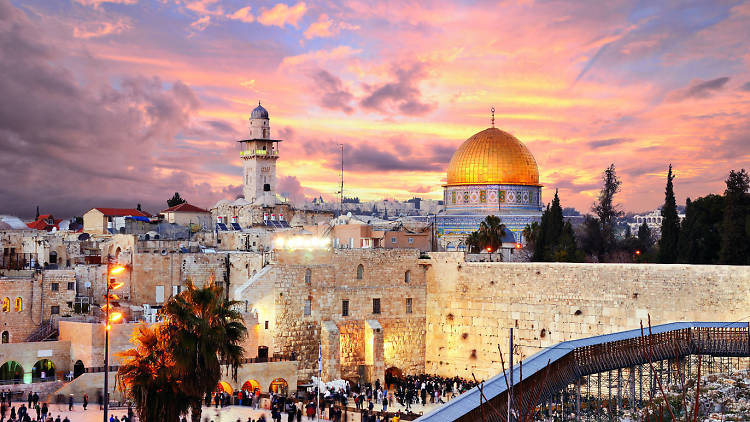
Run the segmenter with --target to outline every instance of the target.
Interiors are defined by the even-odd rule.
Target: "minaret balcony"
[[[257,149],[259,150],[245,150],[241,151],[240,156],[249,158],[252,157],[278,157],[278,151]]]

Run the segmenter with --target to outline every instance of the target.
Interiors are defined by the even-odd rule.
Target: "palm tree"
[[[479,253],[481,249],[481,237],[478,231],[473,232],[467,237],[465,242],[467,246],[470,253]]]
[[[188,280],[187,289],[166,303],[160,312],[164,318],[164,330],[168,340],[169,354],[175,361],[175,368],[178,378],[184,381],[181,385],[182,392],[187,396],[193,422],[200,422],[203,398],[214,391],[221,377],[221,367],[223,363],[231,371],[233,380],[237,380],[237,371],[243,358],[244,350],[240,344],[247,334],[247,330],[243,323],[241,315],[235,308],[240,302],[223,300],[223,288],[211,279],[205,287],[197,288]]]
[[[501,218],[490,214],[480,224],[479,233],[482,249],[491,248],[491,251],[496,251],[501,247],[503,238],[507,227],[501,223]]]
[[[181,380],[177,379],[174,369],[174,362],[166,351],[165,337],[161,331],[162,327],[158,325],[150,326],[144,322],[134,332],[132,340],[136,347],[118,355],[126,360],[119,368],[117,374],[117,386],[134,402],[139,421],[150,422],[178,422],[180,414],[185,414],[188,408],[187,398],[181,391]]]

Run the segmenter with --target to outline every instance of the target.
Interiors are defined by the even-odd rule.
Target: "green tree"
[[[578,249],[576,242],[575,235],[570,221],[566,221],[563,226],[562,230],[556,245],[552,252],[552,260],[558,262],[582,262],[584,257],[582,251]]]
[[[470,233],[467,237],[465,241],[469,253],[480,253],[482,248],[481,243],[481,238],[478,231]]]
[[[502,244],[502,240],[505,235],[506,227],[501,221],[500,217],[489,215],[480,224],[479,232],[482,249],[486,249],[489,247],[493,252],[498,250]]]
[[[168,199],[167,202],[169,208],[182,204],[187,202],[180,196],[179,192],[175,192],[172,198]]]
[[[563,215],[563,211],[557,189],[556,191],[553,200],[547,207],[541,218],[541,222],[537,227],[532,236],[535,240],[533,247],[532,261],[578,261],[583,259],[582,254],[578,252],[574,233],[572,227],[569,222],[564,222]],[[531,226],[527,228],[531,231]]]
[[[165,336],[161,325],[150,326],[143,322],[135,331],[132,340],[136,348],[117,354],[124,359],[124,363],[118,368],[117,377],[118,388],[126,394],[135,403],[135,410],[139,421],[149,422],[154,421],[177,422],[180,416],[188,410],[188,398],[183,392],[181,388],[183,380],[179,379],[175,370],[175,362],[171,358],[167,343],[169,339]]]
[[[479,253],[488,248],[493,252],[497,251],[501,247],[503,238],[506,232],[506,226],[502,224],[500,218],[493,215],[488,215],[480,224],[479,229],[468,236],[465,241],[470,253]]]
[[[222,362],[231,370],[232,379],[237,380],[237,371],[243,358],[244,350],[240,344],[247,334],[247,330],[243,323],[240,313],[235,309],[239,302],[224,300],[223,288],[211,280],[205,287],[197,288],[188,280],[187,289],[167,302],[161,312],[164,319],[164,331],[169,339],[168,346],[168,353],[174,360],[174,370],[181,381],[181,391],[187,396],[193,422],[200,422],[202,401],[206,394],[210,394],[216,388],[221,376]]]
[[[592,211],[597,215],[600,227],[601,241],[601,249],[598,254],[600,255],[611,251],[615,245],[615,237],[614,235],[617,218],[624,214],[618,208],[614,200],[615,195],[620,191],[621,181],[617,176],[614,164],[611,164],[608,168],[604,170],[602,177],[603,185],[599,195],[598,202],[592,207]]]
[[[724,204],[724,196],[712,194],[692,201],[688,198],[686,202],[685,217],[682,222],[678,247],[679,253],[679,262],[693,264],[717,264],[719,260],[719,253],[721,245]]]
[[[645,221],[639,226],[638,235],[637,235],[639,243],[639,247],[642,253],[646,253],[650,250],[653,245],[653,238],[652,233]]]
[[[673,263],[677,262],[680,225],[673,188],[673,181],[674,177],[670,163],[667,178],[667,182],[665,192],[665,201],[661,211],[662,220],[661,231],[661,236],[659,240],[659,244],[658,259],[660,263]]]
[[[725,201],[722,229],[721,247],[719,255],[721,264],[744,265],[750,263],[750,233],[748,233],[748,190],[750,183],[750,178],[743,168],[740,172],[732,170],[726,180]]]

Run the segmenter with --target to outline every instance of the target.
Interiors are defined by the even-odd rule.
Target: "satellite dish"
[[[351,212],[347,212],[346,216],[350,218],[352,217],[352,216]]]

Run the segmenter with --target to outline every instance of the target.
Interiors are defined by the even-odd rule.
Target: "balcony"
[[[257,150],[245,150],[241,151],[240,156],[244,158],[245,157],[255,157],[259,156],[266,157],[278,157],[278,151],[272,150],[265,150],[259,149]]]

